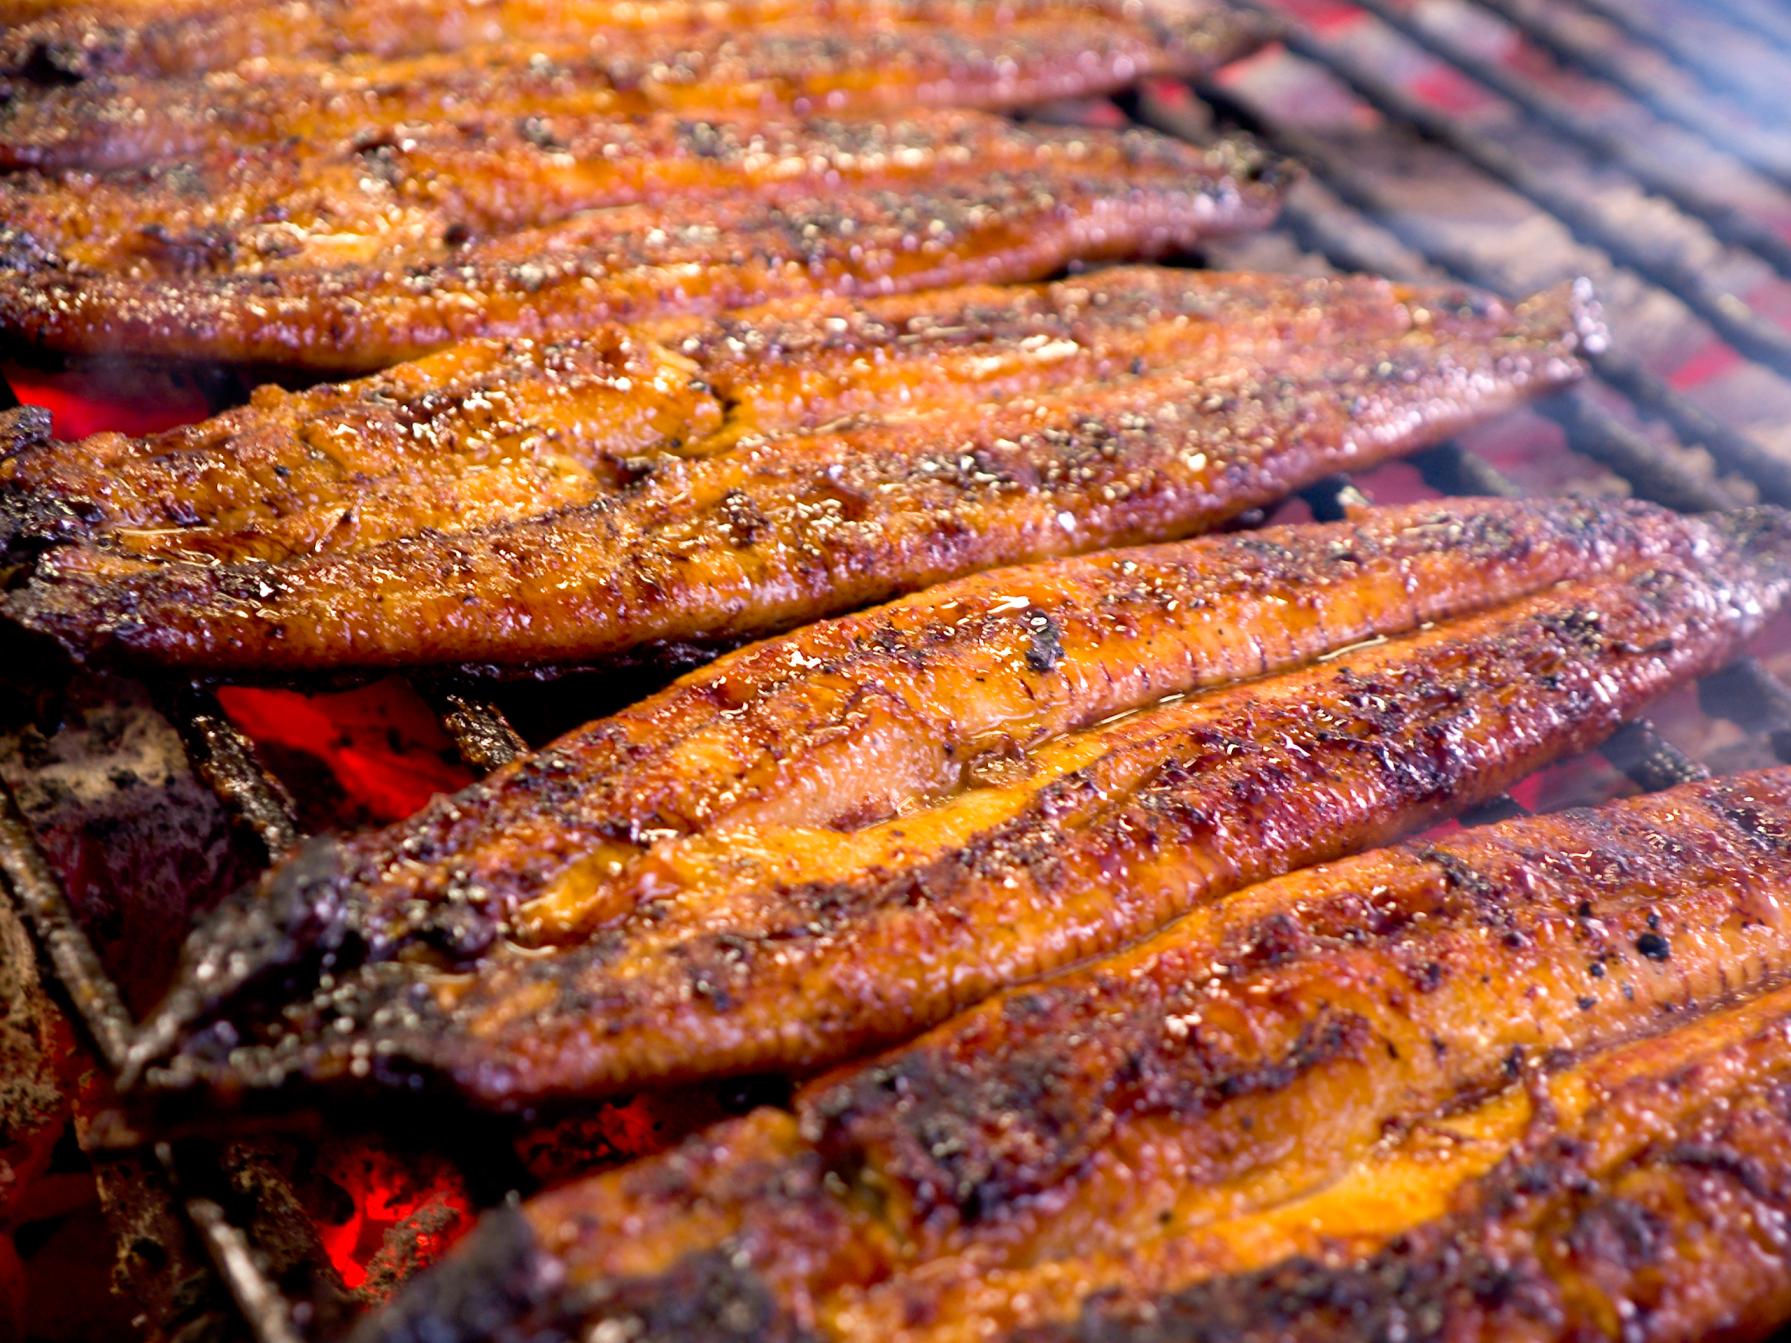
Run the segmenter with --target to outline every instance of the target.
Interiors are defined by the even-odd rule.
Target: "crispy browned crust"
[[[223,73],[174,79],[117,78],[15,96],[0,109],[0,168],[126,167],[296,139],[321,145],[389,137],[400,129],[468,119],[487,126],[532,117],[790,111],[824,113],[907,111],[928,106],[1008,107],[1045,99],[1105,92],[1151,74],[1196,75],[1238,56],[1261,41],[1259,25],[1228,12],[1210,10],[1175,22],[1151,23],[1089,11],[1074,15],[942,26],[929,23],[715,28],[677,39],[620,31],[561,46],[523,41],[387,60],[361,56],[327,63],[278,56]]]
[[[167,1081],[350,1080],[370,1068],[437,1073],[483,1104],[505,1105],[739,1072],[810,1070],[914,1033],[1004,986],[1126,942],[1248,883],[1373,844],[1489,797],[1556,756],[1597,743],[1646,698],[1724,661],[1783,595],[1787,538],[1782,516],[1748,514],[1717,522],[1685,553],[1665,554],[1307,668],[1165,703],[1019,751],[969,759],[955,785],[858,829],[782,823],[725,824],[657,840],[623,875],[621,897],[597,893],[610,922],[592,930],[562,907],[498,942],[472,891],[451,891],[439,918],[445,966],[415,956],[348,971],[366,934],[329,895],[337,860],[325,849],[298,863],[246,931],[258,944],[291,938],[332,955],[329,984],[306,1004],[232,1003],[226,1029],[189,1035]],[[226,935],[217,965],[241,954]],[[191,1011],[178,997],[169,1011],[176,1025]],[[468,973],[455,959],[483,956]]]
[[[1015,166],[980,171],[973,161],[934,178],[817,185],[809,193],[767,201],[747,192],[672,206],[640,204],[584,212],[546,226],[475,240],[433,262],[348,264],[244,273],[145,276],[22,269],[0,275],[0,329],[47,349],[192,358],[351,371],[378,368],[472,336],[555,338],[586,331],[600,322],[714,311],[813,292],[875,295],[970,283],[1038,278],[1077,260],[1156,256],[1187,249],[1207,237],[1266,224],[1279,206],[1280,178],[1255,151],[1236,143],[1201,149],[1143,131],[1078,133],[1099,148],[1087,163],[1039,137]]]
[[[451,1261],[438,1272],[471,1300],[502,1300],[520,1261],[540,1290],[512,1294],[494,1318],[579,1333],[606,1319],[627,1338],[971,1340],[1037,1328],[1041,1338],[1228,1338],[1387,1337],[1399,1318],[1450,1324],[1414,1337],[1522,1336],[1525,1304],[1550,1303],[1534,1335],[1555,1338],[1622,1317],[1624,1298],[1662,1312],[1655,1338],[1699,1338],[1728,1312],[1764,1330],[1791,1310],[1785,1242],[1770,1237],[1705,1290],[1664,1251],[1712,1243],[1743,1247],[1782,1217],[1791,1182],[1782,1126],[1767,1129],[1777,1146],[1744,1140],[1768,1111],[1791,1123],[1786,1097],[1791,991],[1773,988],[1791,966],[1791,771],[1776,770],[1573,813],[1518,821],[1366,855],[1269,882],[1179,922],[1132,951],[994,999],[905,1048],[804,1089],[792,1115],[768,1110],[706,1133],[666,1156],[536,1198],[508,1230],[517,1260],[484,1278]],[[434,1284],[426,1277],[415,1299],[372,1321],[362,1338],[407,1339],[429,1310]]]
[[[1022,1329],[1009,1336],[1017,1343],[1279,1343],[1383,1340],[1623,1338],[1637,1340],[1764,1339],[1791,1319],[1791,1249],[1783,1231],[1791,1209],[1791,1049],[1780,999],[1778,1019],[1723,1057],[1664,1076],[1638,1078],[1581,1125],[1540,1125],[1504,1162],[1461,1192],[1461,1210],[1409,1230],[1368,1254],[1319,1246],[1257,1271],[1224,1275],[1158,1297],[1111,1291],[1090,1302],[1075,1320]]]
[[[291,396],[268,391],[247,409],[164,437],[28,447],[3,466],[18,538],[93,537],[51,553],[7,611],[74,648],[215,669],[264,670],[442,663],[530,664],[610,658],[684,640],[739,641],[994,565],[1194,533],[1323,475],[1402,454],[1575,375],[1586,310],[1564,290],[1510,308],[1467,290],[1393,288],[1373,279],[1299,280],[1127,269],[1035,290],[970,290],[872,302],[775,307],[715,322],[673,324],[659,343],[621,332],[575,345],[465,346],[363,382]]]
[[[163,0],[50,5],[23,0],[0,7],[0,73],[54,82],[105,75],[187,75],[226,69],[253,60],[335,60],[358,54],[390,59],[518,41],[540,44],[571,43],[623,34],[687,40],[711,30],[740,31],[781,25],[798,29],[824,23],[848,29],[897,24],[924,24],[964,31],[982,31],[1002,22],[1050,20],[1173,25],[1178,7],[1159,4],[1156,15],[1120,0],[644,0],[390,0],[377,6],[351,0],[314,0],[301,6],[274,0]],[[1178,11],[1184,17],[1211,6],[1182,4]]]
[[[258,931],[268,911],[296,904],[336,910],[370,959],[448,954],[462,973],[474,973],[497,939],[550,934],[564,942],[631,909],[642,864],[659,840],[749,825],[840,827],[875,823],[952,790],[977,759],[995,759],[1173,695],[1296,667],[1316,656],[1537,591],[1570,577],[1608,571],[1700,545],[1706,526],[1645,505],[1472,501],[1389,510],[1346,525],[1281,528],[1004,570],[940,586],[882,609],[819,624],[724,657],[638,705],[585,727],[402,824],[328,848],[333,875],[319,885],[315,854],[240,895],[193,939],[181,1012],[229,1010],[229,997],[315,949],[270,946]]]
[[[1315,657],[1667,553],[1696,551],[1707,526],[1646,505],[1472,501],[1384,510],[1343,525],[1282,527],[998,571],[940,586],[868,613],[816,624],[724,657],[635,706],[582,728],[398,825],[338,844],[330,893],[378,959],[441,948],[454,923],[484,942],[552,930],[560,941],[614,919],[630,907],[641,862],[660,839],[751,825],[838,827],[873,824],[953,789],[965,769],[1173,695],[1294,668]],[[247,956],[241,921],[287,901],[293,873],[277,873],[197,937],[191,974],[219,1003],[227,963],[246,979],[278,968]],[[476,973],[481,951],[456,959],[462,972]]]
[[[1303,1192],[1204,1220],[1181,1213],[1115,1252],[1076,1253],[1015,1268],[988,1269],[972,1254],[946,1256],[866,1288],[848,1287],[818,1302],[816,1334],[828,1339],[924,1343],[980,1343],[991,1338],[1040,1340],[1129,1335],[1160,1309],[1175,1321],[1163,1337],[1201,1337],[1186,1321],[1211,1308],[1214,1337],[1281,1337],[1287,1311],[1316,1305],[1304,1292],[1343,1290],[1327,1304],[1365,1314],[1363,1334],[1329,1320],[1320,1337],[1385,1337],[1400,1319],[1418,1317],[1446,1328],[1411,1330],[1412,1336],[1449,1336],[1533,1266],[1537,1235],[1550,1236],[1532,1196],[1550,1190],[1591,1194],[1655,1145],[1679,1142],[1723,1105],[1746,1105],[1785,1078],[1791,1034],[1791,990],[1777,988],[1701,1017],[1664,1013],[1649,1027],[1667,1032],[1600,1051],[1564,1068],[1554,1057],[1530,1055],[1521,1080],[1475,1104],[1451,1106],[1398,1128],[1340,1174]],[[1515,1260],[1478,1259],[1492,1293],[1466,1308],[1439,1312],[1435,1259],[1489,1249],[1477,1240],[1501,1211],[1518,1211],[1518,1199],[1528,1206],[1500,1234],[1495,1254]],[[1625,1275],[1635,1263],[1600,1262],[1599,1337],[1617,1336],[1624,1299],[1653,1308],[1661,1298]],[[1721,1283],[1718,1312],[1748,1313],[1765,1326],[1787,1308],[1758,1299],[1759,1280]],[[1676,1320],[1691,1339],[1709,1337],[1712,1317]],[[1580,1243],[1570,1257],[1581,1261],[1610,1247]],[[1473,1288],[1474,1272],[1445,1289]],[[1585,1300],[1570,1277],[1557,1284]],[[1508,1316],[1493,1334],[1512,1337]],[[1423,1253],[1404,1258],[1417,1238]],[[1274,1300],[1274,1286],[1293,1289]]]
[[[547,224],[586,209],[645,203],[672,212],[721,195],[794,202],[843,189],[962,182],[1057,162],[1094,175],[1130,168],[1134,152],[1124,139],[1072,129],[1023,125],[984,113],[944,109],[879,120],[799,119],[779,115],[709,118],[660,113],[639,117],[543,117],[430,127],[350,146],[289,141],[178,164],[108,172],[21,173],[0,180],[0,261],[14,276],[148,278],[286,272],[299,276],[337,266],[407,268],[457,262],[469,243],[504,232]]]

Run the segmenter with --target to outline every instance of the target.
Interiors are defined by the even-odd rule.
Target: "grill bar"
[[[1509,292],[1509,277],[1416,216],[1404,215],[1321,141],[1307,133],[1266,123],[1251,108],[1220,89],[1202,89],[1202,96],[1277,151],[1294,158],[1342,204],[1355,213],[1350,227],[1293,199],[1284,204],[1282,220],[1300,245],[1344,270],[1379,271],[1389,269],[1381,250],[1364,247],[1362,237],[1384,231],[1404,245],[1402,269],[1415,273],[1442,271],[1462,281],[1499,292]],[[1659,449],[1580,390],[1551,399],[1545,410],[1572,434],[1577,450],[1629,480],[1638,495],[1683,511],[1703,511],[1733,505],[1737,499],[1714,484],[1670,464]],[[1140,118],[1163,132],[1198,139],[1204,130],[1187,108],[1171,104],[1147,91],[1136,101]],[[1726,439],[1702,444],[1720,461],[1735,459],[1735,469],[1746,470],[1741,459],[1766,454],[1762,447],[1740,455]]]
[[[1484,459],[1451,442],[1423,453],[1414,463],[1427,484],[1445,494],[1507,498],[1516,498],[1520,493],[1515,484]]]
[[[1528,11],[1516,0],[1472,0],[1476,5],[1494,14],[1524,38],[1563,65],[1577,69],[1613,87],[1662,118],[1694,134],[1714,148],[1743,158],[1754,170],[1781,187],[1791,190],[1791,154],[1783,143],[1734,119],[1710,111],[1702,101],[1653,86],[1599,47],[1568,35],[1550,16]]]
[[[1734,25],[1791,54],[1791,17],[1761,0],[1713,0],[1710,8],[1720,12]]]
[[[1582,192],[1556,186],[1505,147],[1432,110],[1348,52],[1297,28],[1284,35],[1288,50],[1324,68],[1372,108],[1447,149],[1503,185],[1531,201],[1571,230],[1578,239],[1605,252],[1614,262],[1674,295],[1744,356],[1782,373],[1791,373],[1791,336],[1778,326],[1755,315],[1741,297],[1711,284],[1695,267],[1663,254],[1609,219],[1603,209]],[[1277,11],[1262,0],[1241,0],[1247,7],[1270,17]]]
[[[1355,5],[1423,51],[1500,96],[1534,122],[1574,144],[1587,153],[1614,162],[1650,192],[1704,225],[1716,238],[1763,261],[1782,276],[1791,276],[1791,241],[1692,184],[1687,178],[1667,171],[1633,139],[1607,131],[1499,62],[1484,58],[1388,0],[1350,0]]]
[[[1611,27],[1632,43],[1648,48],[1717,94],[1724,95],[1733,89],[1733,72],[1695,44],[1679,40],[1655,19],[1632,5],[1614,4],[1607,0],[1573,0],[1578,7]],[[1738,38],[1744,35],[1717,6],[1715,11],[1704,16],[1706,21],[1723,23]]]
[[[1730,719],[1749,731],[1764,734],[1780,759],[1791,763],[1791,689],[1753,658],[1744,658],[1700,684],[1700,703],[1705,712]]]
[[[527,743],[497,705],[486,700],[476,699],[454,690],[442,689],[432,694],[431,698],[443,728],[455,745],[462,759],[469,767],[482,773],[490,773],[508,764],[527,750]]]
[[[290,1303],[261,1269],[253,1246],[243,1231],[231,1223],[224,1209],[211,1199],[180,1196],[178,1165],[169,1144],[156,1144],[156,1153],[159,1163],[176,1189],[184,1210],[258,1343],[305,1343],[296,1326]]]
[[[270,858],[277,858],[297,845],[302,837],[294,802],[284,785],[261,763],[252,740],[231,722],[210,693],[194,686],[176,692],[172,718],[181,730],[195,769],[214,792],[252,829]]]
[[[65,888],[52,870],[10,788],[0,782],[0,875],[53,971],[53,977],[74,1010],[73,1018],[84,1030],[102,1061],[115,1076],[123,1065],[136,1025],[70,904]]]

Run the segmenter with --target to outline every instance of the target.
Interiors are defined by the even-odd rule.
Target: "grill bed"
[[[1269,235],[1214,247],[1207,263],[1231,269],[1339,268],[1413,279],[1448,277],[1513,296],[1574,270],[1591,270],[1610,304],[1620,349],[1594,355],[1588,385],[1366,479],[1331,478],[1275,514],[1338,519],[1350,505],[1433,494],[1516,495],[1573,485],[1628,493],[1686,511],[1764,500],[1791,505],[1791,442],[1761,426],[1791,423],[1791,332],[1769,312],[1791,313],[1791,142],[1772,124],[1759,87],[1791,80],[1791,18],[1767,0],[1663,0],[1640,6],[1613,0],[1354,0],[1354,4],[1246,2],[1285,24],[1285,46],[1199,87],[1153,84],[1114,102],[1043,110],[1044,117],[1138,122],[1192,141],[1241,128],[1304,166],[1308,176]],[[1742,659],[1669,706],[1675,717],[1630,725],[1591,761],[1559,768],[1560,785],[1540,790],[1546,804],[1600,801],[1623,782],[1652,791],[1710,774],[1707,745],[1744,737],[1791,763],[1791,689],[1766,659]],[[13,793],[0,786],[0,872],[98,1061],[117,1074],[136,1024]],[[317,1304],[284,1295],[267,1270],[265,1227],[297,1215],[266,1187],[249,1214],[216,1198],[208,1145],[176,1137],[150,1144],[154,1158],[258,1343],[298,1343]],[[302,839],[301,807],[206,685],[155,688],[156,703],[179,730],[195,770],[269,857]],[[448,679],[417,685],[469,769],[486,774],[529,745],[504,706],[517,692]],[[1723,414],[1687,390],[1688,368],[1720,370]],[[491,1120],[443,1125],[442,1148],[470,1150]],[[1510,795],[1470,816],[1471,824],[1523,813],[1526,805]],[[1694,360],[1666,361],[1663,351],[1691,347]],[[512,1171],[485,1180],[496,1192]],[[1675,379],[1654,370],[1678,361]]]

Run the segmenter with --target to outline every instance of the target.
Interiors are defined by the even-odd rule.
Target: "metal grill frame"
[[[1647,238],[1607,217],[1582,193],[1555,186],[1494,140],[1424,105],[1333,42],[1288,25],[1268,0],[1234,0],[1274,22],[1293,58],[1318,66],[1401,132],[1436,144],[1552,217],[1625,270],[1681,300],[1744,358],[1791,377],[1791,333],[1757,316],[1688,268],[1650,255]],[[1509,289],[1496,266],[1380,196],[1371,181],[1315,136],[1274,124],[1231,91],[1203,82],[1191,90],[1224,120],[1297,162],[1342,206],[1341,214],[1289,201],[1277,228],[1307,256],[1344,271],[1382,271],[1387,247],[1364,248],[1362,236],[1389,244],[1412,275],[1443,276],[1499,292]],[[1726,247],[1752,255],[1782,278],[1791,278],[1791,242],[1681,180],[1668,178],[1629,146],[1528,81],[1462,47],[1392,0],[1350,0],[1353,5],[1441,64],[1515,108],[1526,121],[1620,167],[1640,189],[1664,200]],[[101,1063],[117,1076],[137,1027],[9,789],[0,782],[0,882],[34,935],[51,981]],[[1780,189],[1791,191],[1791,153],[1687,98],[1649,87],[1619,61],[1571,35],[1522,0],[1470,0],[1561,65],[1610,86]],[[205,686],[193,684],[160,698],[199,775],[273,860],[303,838],[292,797]],[[1562,428],[1572,450],[1624,479],[1635,495],[1684,512],[1737,504],[1727,490],[1675,460],[1583,391],[1568,391],[1538,407]],[[1629,360],[1603,352],[1590,360],[1595,378],[1686,446],[1701,447],[1726,472],[1747,478],[1771,502],[1791,505],[1791,462],[1728,425]],[[214,1200],[182,1193],[174,1150],[164,1141],[153,1150],[257,1343],[302,1343],[294,1306],[263,1272],[249,1237]],[[1701,710],[1765,737],[1780,760],[1791,762],[1791,688],[1755,659],[1744,657],[1700,683]],[[459,684],[418,683],[466,765],[484,775],[515,759],[528,745],[499,707]],[[1636,719],[1596,752],[1648,792],[1709,775],[1644,721]],[[1520,489],[1490,464],[1453,443],[1410,458],[1427,485],[1443,494],[1516,496]],[[1615,0],[1572,0],[1573,4],[1703,83],[1715,76],[1698,54]],[[1791,20],[1762,0],[1715,0],[1707,15],[1744,39],[1769,44],[1791,61]],[[1182,139],[1205,140],[1210,128],[1193,110],[1144,88],[1117,100],[1130,119]],[[1355,482],[1339,475],[1301,494],[1319,520],[1338,519],[1367,500]],[[1508,795],[1462,818],[1475,825],[1524,813]]]

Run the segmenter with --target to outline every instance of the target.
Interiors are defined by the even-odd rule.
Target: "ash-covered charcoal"
[[[11,725],[0,732],[0,776],[5,779],[66,889],[84,929],[130,1005],[141,1011],[161,996],[176,962],[178,947],[195,919],[254,873],[262,860],[215,796],[194,774],[177,732],[136,682],[79,673],[54,690],[21,685]],[[15,721],[26,710],[30,721]]]
[[[10,1222],[9,1210],[48,1165],[52,1150],[70,1119],[68,1090],[78,1068],[72,1065],[73,1045],[68,1028],[40,981],[34,947],[10,904],[0,899],[0,1228]]]

